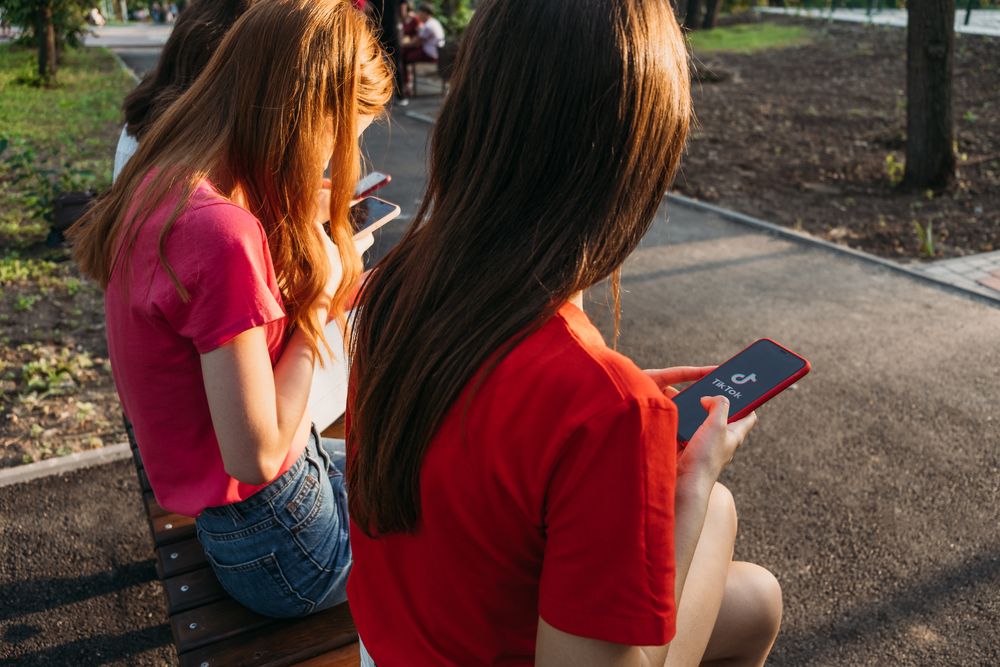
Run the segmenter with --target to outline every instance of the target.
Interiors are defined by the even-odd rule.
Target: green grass
[[[810,41],[810,32],[806,27],[791,25],[779,25],[766,23],[743,24],[706,30],[693,31],[687,35],[694,54],[702,54],[723,52],[750,53],[763,50],[781,48],[806,44]]]
[[[9,138],[19,138],[29,142],[37,149],[57,149],[69,142],[80,144],[85,153],[106,148],[106,137],[102,136],[107,123],[117,123],[120,119],[120,103],[133,84],[106,50],[91,48],[67,50],[57,74],[55,87],[47,88],[30,85],[34,81],[37,54],[35,50],[0,44],[0,132]]]
[[[110,184],[114,151],[121,120],[120,105],[132,83],[107,50],[91,48],[72,49],[64,52],[54,85],[47,87],[39,86],[35,74],[37,52],[5,43],[0,46],[0,181],[5,185],[0,191],[0,250],[22,249],[37,245],[44,238],[51,213],[52,199],[58,192],[105,188]]]

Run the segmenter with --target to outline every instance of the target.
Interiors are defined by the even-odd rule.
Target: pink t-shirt
[[[165,248],[166,260],[191,296],[185,303],[159,259],[159,234],[177,203],[177,196],[168,196],[141,227],[127,266],[121,263],[114,270],[105,295],[107,334],[113,374],[123,409],[133,425],[149,481],[159,504],[170,511],[194,517],[206,507],[230,504],[247,498],[263,487],[241,483],[225,472],[204,389],[200,355],[214,350],[242,332],[264,325],[272,366],[283,350],[287,324],[264,229],[252,214],[221,196],[205,181],[196,190],[167,237]],[[306,439],[292,446],[280,470],[286,471],[306,447]]]

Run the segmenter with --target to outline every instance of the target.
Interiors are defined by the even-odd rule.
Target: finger
[[[673,398],[675,396],[680,393],[680,391],[669,385],[661,388],[662,392],[669,398]]]
[[[662,369],[650,369],[645,371],[657,384],[661,389],[672,384],[695,381],[700,379],[718,366],[705,366],[701,367],[689,366],[682,367],[673,367]]]
[[[374,244],[374,238],[373,234],[367,234],[354,240],[355,247],[359,255],[363,254],[367,250]]]
[[[708,416],[704,423],[713,425],[724,429],[727,423],[730,404],[729,400],[724,396],[701,397],[701,406],[708,411]]]
[[[756,412],[751,412],[749,415],[728,425],[729,430],[742,442],[747,436],[750,431],[756,424],[758,420]]]

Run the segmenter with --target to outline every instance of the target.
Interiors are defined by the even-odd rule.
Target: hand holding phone
[[[678,478],[691,474],[701,479],[716,481],[724,467],[731,462],[736,451],[744,442],[749,432],[757,423],[756,411],[736,421],[729,422],[730,409],[729,399],[719,396],[701,398],[701,405],[707,412],[707,417],[699,427],[684,448],[677,461],[677,474]]]
[[[672,397],[678,409],[678,442],[683,443],[690,441],[709,414],[702,402],[702,398],[722,395],[729,400],[728,422],[734,422],[746,416],[809,372],[810,366],[807,360],[770,339],[760,339],[676,395]]]

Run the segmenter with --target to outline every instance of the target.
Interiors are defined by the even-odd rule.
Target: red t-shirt
[[[454,404],[430,444],[420,474],[422,518],[415,533],[369,539],[352,522],[351,539],[355,562],[347,588],[360,638],[378,665],[533,665],[538,616],[557,629],[576,635],[631,645],[663,645],[673,637],[675,620],[673,529],[677,413],[672,403],[630,360],[609,349],[582,311],[568,303],[545,325],[522,342],[497,366],[467,404],[469,386]]]
[[[120,263],[114,270],[105,294],[107,333],[112,371],[123,408],[133,425],[149,481],[159,504],[170,511],[196,517],[207,506],[219,506],[246,499],[262,487],[244,484],[226,474],[211,418],[202,376],[200,355],[212,351],[251,327],[264,326],[272,365],[276,362],[284,346],[286,319],[264,230],[253,214],[222,197],[205,181],[196,190],[167,237],[164,255],[178,278],[190,293],[190,301],[184,302],[159,259],[159,235],[178,200],[170,195],[148,218],[140,230],[127,267]],[[306,447],[306,440],[293,445],[280,471],[286,471]]]

